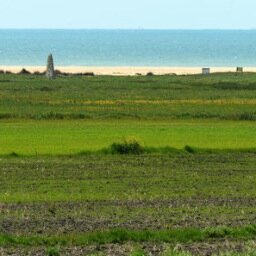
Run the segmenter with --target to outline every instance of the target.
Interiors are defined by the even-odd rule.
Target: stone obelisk
[[[51,80],[55,78],[54,66],[53,57],[51,53],[48,57],[47,62],[47,67],[46,74],[47,78]]]

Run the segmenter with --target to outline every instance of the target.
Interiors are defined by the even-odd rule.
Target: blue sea
[[[45,65],[46,60],[49,53],[53,54],[56,65],[63,66],[175,66],[252,66],[256,66],[256,30],[159,30],[0,30],[0,65]]]

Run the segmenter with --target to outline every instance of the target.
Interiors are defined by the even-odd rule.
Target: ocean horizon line
[[[0,31],[9,30],[27,30],[31,31],[32,30],[69,30],[67,31],[74,30],[85,30],[92,31],[90,30],[109,31],[121,31],[119,30],[128,31],[252,31],[256,30],[256,28],[39,28],[41,27],[35,28],[18,28],[12,27],[14,28],[0,28]]]

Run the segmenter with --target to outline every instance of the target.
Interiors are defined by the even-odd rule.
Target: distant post
[[[48,57],[47,62],[47,66],[46,75],[49,80],[51,80],[55,78],[55,74],[54,67],[53,57],[51,53]]]
[[[202,68],[202,73],[203,75],[207,75],[210,74],[210,68]]]
[[[236,72],[239,73],[243,73],[243,67],[237,67]]]

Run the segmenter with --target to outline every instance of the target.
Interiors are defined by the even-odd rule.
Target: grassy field
[[[0,255],[117,255],[138,256],[145,255],[174,256],[207,255],[255,255],[256,247],[255,205],[256,199],[255,179],[256,153],[256,74],[215,74],[207,76],[195,76],[82,77],[78,76],[60,77],[53,81],[48,81],[43,76],[0,74]],[[111,145],[125,138],[136,138],[143,150],[138,154],[121,155],[111,151]]]
[[[253,224],[255,220],[256,211],[254,206],[256,194],[255,183],[255,171],[256,159],[254,153],[199,154],[177,153],[160,155],[121,156],[101,155],[61,157],[1,158],[0,167],[1,182],[0,186],[1,214],[0,220],[1,232],[6,235],[0,238],[0,244],[5,248],[17,247],[20,251],[24,246],[28,250],[54,246],[59,249],[81,247],[85,253],[86,248],[96,252],[98,244],[126,244],[131,250],[137,247],[145,252],[152,250],[151,246],[160,247],[158,256],[168,248],[173,248],[179,243],[193,253],[193,244],[202,249],[201,254],[206,256],[205,252],[217,253],[219,249],[230,249],[242,252],[246,247],[246,241],[255,239],[256,230]],[[238,249],[234,246],[240,241]],[[117,252],[113,255],[124,255]],[[229,248],[225,243],[229,240]]]
[[[0,117],[6,119],[18,118],[27,119],[125,119],[147,119],[151,120],[168,119],[213,119],[236,120],[256,120],[256,74],[214,74],[210,76],[166,76],[132,77],[61,77],[53,81],[49,81],[43,76],[30,76],[0,75]]]
[[[256,158],[254,153],[236,153],[216,154],[208,153],[200,154],[172,153],[135,156],[107,156],[97,155],[78,157],[50,157],[2,158],[0,162],[0,169],[1,181],[0,188],[1,214],[0,221],[1,233],[6,235],[0,237],[0,244],[7,250],[13,247],[17,250],[26,250],[34,252],[43,248],[55,247],[60,251],[78,247],[84,252],[86,247],[91,253],[97,252],[97,244],[125,244],[131,249],[139,248],[145,253],[154,247],[159,248],[159,255],[169,248],[174,248],[178,242],[185,249],[193,253],[195,242],[200,251],[200,255],[219,252],[224,249],[234,250],[240,252],[245,251],[247,242],[255,239],[256,230],[254,224],[256,212],[254,206],[256,202],[255,175]],[[124,255],[114,249],[114,255]],[[103,252],[107,248],[100,247]],[[123,245],[121,252],[125,249]]]
[[[20,155],[55,155],[76,154],[88,151],[95,152],[105,148],[109,148],[112,143],[122,141],[123,138],[132,137],[138,139],[143,146],[147,148],[161,151],[164,147],[170,147],[176,149],[183,149],[186,145],[200,149],[227,150],[231,151],[233,150],[256,151],[256,125],[254,122],[242,121],[217,121],[213,122],[207,120],[193,121],[150,121],[146,120],[134,121],[121,120],[99,121],[90,120],[86,121],[70,120],[55,120],[51,121],[47,120],[36,121],[32,120],[28,121],[8,121],[3,121],[0,127],[0,154],[7,155],[14,152]]]
[[[252,186],[256,176],[254,169],[256,161],[254,153],[227,153],[223,156],[219,154],[201,154],[177,153],[179,154],[127,156],[95,156],[48,158],[3,158],[1,162],[1,180],[0,197],[1,201],[27,202],[42,201],[63,201],[96,200],[115,200],[119,201],[134,200],[163,200],[199,197],[202,199],[212,197],[223,197],[234,198],[238,197],[251,198],[256,197],[256,190]]]

